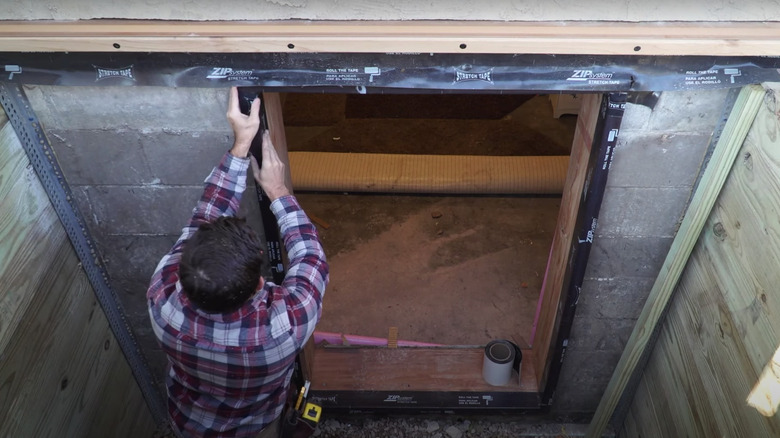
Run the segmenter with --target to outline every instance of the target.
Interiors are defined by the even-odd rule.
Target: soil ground
[[[338,193],[296,193],[304,209],[330,225],[318,226],[331,267],[331,279],[317,330],[385,338],[390,327],[398,327],[398,339],[454,345],[482,345],[496,338],[508,338],[527,348],[561,198],[546,196],[458,196]],[[287,94],[284,113],[289,151],[482,155],[569,155],[577,117],[553,118],[551,104],[546,96],[522,95],[392,95]]]

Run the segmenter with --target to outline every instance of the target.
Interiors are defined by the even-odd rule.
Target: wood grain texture
[[[516,372],[506,386],[492,386],[486,383],[482,376],[484,348],[410,348],[326,348],[320,347],[315,349],[316,363],[311,388],[318,390],[350,390],[354,391],[389,390],[420,391],[485,391],[508,392],[537,392],[536,379],[531,350],[524,350],[521,369],[522,377],[519,381]]]
[[[568,263],[575,231],[574,229],[578,213],[600,107],[603,96],[599,94],[584,94],[577,123],[559,213],[551,247],[551,252],[543,287],[539,300],[536,320],[533,329],[532,344],[535,354],[535,368],[540,371],[537,376],[539,387],[543,388],[547,377],[546,372],[550,358],[548,353],[556,337],[562,307],[561,296],[566,278]]]
[[[280,93],[265,92],[262,95],[264,102],[269,129],[272,142],[281,160],[286,165],[285,170],[285,181],[292,194],[294,189],[292,184],[291,171],[283,115],[282,103]]]
[[[707,167],[704,171],[697,190],[694,194],[677,234],[630,337],[591,422],[586,436],[593,437],[601,436],[636,367],[639,362],[676,286],[697,241],[728,176],[738,152],[746,137],[764,96],[764,90],[757,86],[744,87],[737,99]]]
[[[50,207],[49,201],[44,192],[31,192],[30,186],[38,183],[36,173],[28,166],[29,160],[19,144],[11,123],[5,123],[0,132],[0,224],[0,277],[4,291],[0,296],[0,355],[15,335],[16,329],[28,308],[33,297],[28,291],[39,289],[42,278],[49,270],[49,265],[55,261],[56,254],[50,251],[43,251],[37,246],[38,242],[50,241],[55,247],[63,242],[63,235],[51,233],[59,223],[57,216]]]
[[[0,277],[2,320],[0,377],[0,436],[62,437],[67,436],[102,437],[109,436],[122,437],[151,436],[155,425],[136,383],[111,331],[78,259],[40,183],[37,179],[16,136],[6,133],[7,124],[0,133],[0,198],[4,207],[0,210],[0,243],[3,255],[0,259]]]
[[[780,51],[780,22],[708,22],[686,23],[659,22],[645,23],[605,22],[395,21],[278,21],[256,22],[214,21],[209,22],[122,20],[94,20],[69,22],[43,21],[7,21],[0,29],[0,51],[119,52],[297,52],[385,53],[389,52],[460,53],[649,55],[774,56]]]
[[[780,437],[780,418],[764,416],[746,403],[746,397],[757,381],[764,366],[769,363],[780,342],[780,320],[776,317],[780,304],[776,292],[780,279],[777,261],[780,256],[780,150],[780,122],[777,109],[777,92],[761,93],[762,101],[757,116],[744,121],[752,124],[705,224],[678,284],[653,352],[641,378],[644,391],[637,390],[622,428],[623,436],[663,436],[666,431],[678,436],[704,437],[719,436]],[[671,407],[664,418],[674,427],[670,430],[648,415],[649,409],[656,410]]]

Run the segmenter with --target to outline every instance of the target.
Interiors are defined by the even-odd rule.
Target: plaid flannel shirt
[[[321,304],[328,277],[328,266],[316,230],[292,195],[273,200],[271,208],[277,219],[290,262],[290,267],[281,286],[266,282],[248,302],[236,311],[225,314],[209,314],[194,307],[183,293],[178,276],[178,268],[184,242],[197,230],[198,225],[224,215],[235,215],[246,184],[249,159],[240,159],[227,153],[206,180],[204,193],[194,210],[192,218],[171,250],[162,258],[153,275],[147,297],[152,327],[168,358],[167,386],[168,390],[168,410],[172,424],[180,436],[209,436],[232,437],[254,436],[281,414],[291,379],[295,356],[313,332],[321,313]]]

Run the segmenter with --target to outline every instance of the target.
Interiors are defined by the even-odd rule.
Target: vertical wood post
[[[292,194],[294,190],[291,178],[291,173],[287,143],[283,118],[282,103],[282,97],[280,93],[272,92],[263,92],[262,97],[265,107],[267,120],[272,141],[279,157],[285,164],[285,181]],[[310,380],[313,372],[314,346],[313,336],[308,341],[299,355],[302,376],[304,380]]]

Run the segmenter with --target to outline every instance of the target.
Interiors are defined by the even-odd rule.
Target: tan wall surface
[[[111,331],[73,248],[11,125],[0,109],[0,262],[0,437],[150,437],[155,425],[122,353]]]
[[[777,293],[780,276],[777,264],[780,259],[780,178],[780,118],[777,113],[780,96],[776,91],[767,95],[735,162],[680,280],[668,313],[622,429],[621,436],[756,437],[780,436],[780,419],[761,415],[746,403],[746,398],[780,343],[780,298]]]
[[[66,2],[20,0],[0,1],[0,18],[19,20],[66,20],[102,18],[197,20],[273,20],[296,19],[323,20],[433,20],[582,21],[780,21],[780,9],[774,1],[748,0],[737,2],[725,0],[706,1],[698,0],[606,0],[595,2],[576,0],[541,1],[535,0],[494,0],[487,2],[456,0],[389,0],[235,0],[217,3],[212,0],[198,0],[171,2],[155,0],[74,0]]]

